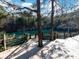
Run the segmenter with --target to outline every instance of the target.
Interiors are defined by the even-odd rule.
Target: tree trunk
[[[4,33],[4,48],[6,51],[6,35]]]
[[[65,32],[64,34],[64,40],[66,37]]]
[[[70,34],[70,37],[72,37],[71,31],[69,34]]]
[[[54,0],[51,0],[52,7],[51,18],[51,36],[50,41],[55,40],[54,37],[54,24],[53,20],[54,16]]]
[[[42,36],[41,25],[41,21],[40,8],[40,0],[37,0],[37,23],[38,35],[38,47],[42,47],[43,46],[42,41]]]

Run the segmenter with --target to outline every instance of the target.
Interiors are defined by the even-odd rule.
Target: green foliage
[[[4,8],[0,5],[0,13],[4,13],[5,12]]]
[[[1,33],[0,35],[0,39],[3,39],[3,35]]]
[[[0,39],[3,39],[4,35],[3,37],[4,32],[0,32]]]
[[[3,46],[1,44],[0,46],[0,52],[4,51],[5,50]]]
[[[22,39],[15,39],[11,41],[10,44],[12,46],[18,45],[24,43],[26,41]]]
[[[17,19],[16,22],[17,24],[22,25],[26,23],[26,20],[23,18],[21,17]]]
[[[25,40],[21,38],[19,39],[12,39],[14,40],[10,41],[9,45],[11,46],[15,46],[23,43],[25,42]]]
[[[7,16],[7,12],[5,11],[3,6],[0,5],[0,19],[3,18],[5,18]]]
[[[0,41],[3,40],[3,39],[4,35],[3,37],[4,32],[0,32]],[[1,43],[0,46],[0,52],[4,51],[4,47]]]
[[[26,34],[24,34],[22,39],[24,39],[27,43],[28,39],[28,35]]]
[[[8,43],[8,45],[13,46],[19,45],[24,43],[25,41],[29,41],[27,39],[27,35],[25,34],[24,36],[23,34],[21,38],[16,38],[12,40]]]

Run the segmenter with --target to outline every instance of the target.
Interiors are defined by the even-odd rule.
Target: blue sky
[[[24,3],[20,0],[13,0],[11,1],[15,4],[21,5],[21,3]],[[35,3],[36,0],[26,0],[25,4],[26,3]]]
[[[60,0],[58,1],[62,4],[64,4],[68,5],[68,7],[71,3],[73,5],[78,1],[76,0]],[[19,4],[23,2],[20,0],[12,0],[13,3],[21,5]],[[35,3],[37,1],[35,0],[25,0],[27,4],[28,3]],[[63,2],[65,1],[65,3]],[[47,0],[47,1],[48,1],[49,0]]]
[[[60,4],[64,5],[65,6],[70,7],[74,6],[77,2],[77,0],[67,0],[63,1],[65,0],[60,0]]]
[[[70,13],[72,11],[70,9],[76,4],[78,0],[58,0],[60,5],[63,6],[64,11],[65,10],[69,10]],[[24,6],[29,7],[34,3],[36,3],[36,0],[24,0],[27,2],[23,2],[20,0],[12,0],[13,3],[18,5],[21,6],[26,7]],[[50,0],[46,0],[46,4],[44,5],[40,5],[45,9],[41,9],[41,12],[44,13],[49,13],[51,10],[51,3],[47,2]],[[61,7],[59,6],[55,7],[57,8]],[[57,10],[56,8],[55,10]],[[59,12],[60,14],[60,11]],[[55,13],[56,15],[56,12]]]
[[[59,5],[64,6],[64,8],[63,6],[64,10],[67,10],[72,11],[68,9],[72,8],[74,5],[78,4],[79,5],[79,4],[79,3],[76,2],[79,2],[79,1],[77,0],[58,0],[60,2],[57,4],[61,4]],[[27,6],[25,7],[31,7],[32,4],[37,2],[35,1],[37,0],[26,0],[26,2],[22,2],[21,0],[5,0],[7,1],[20,6],[23,7]],[[41,5],[41,7],[45,8],[40,10],[43,12],[42,13],[50,12],[51,10],[51,3],[47,1],[49,1],[50,0],[46,0],[46,4],[45,5]],[[57,6],[55,10],[56,10],[61,6]],[[79,6],[78,6],[77,8],[79,8]],[[65,2],[64,3],[64,1],[65,1]],[[57,0],[56,0],[56,1],[57,1]]]
[[[78,0],[59,0],[59,2],[61,5],[62,6],[67,6],[65,7],[64,8],[64,9],[68,9],[71,8],[76,4]],[[27,2],[22,2],[21,0],[12,0],[13,3],[21,6],[23,5],[23,6],[28,6],[28,8],[30,4],[36,3],[36,0],[24,0]],[[50,0],[46,0],[48,1]],[[65,1],[65,2],[64,3],[64,1]],[[46,2],[46,4],[47,4],[47,3]],[[24,3],[24,5],[23,4]]]
[[[58,0],[62,6],[63,4],[66,5],[68,8],[71,4],[71,8],[74,4],[76,4],[78,0]],[[24,3],[20,0],[5,0],[11,2],[17,5],[21,5],[20,6]],[[27,2],[24,2],[28,4],[29,3],[34,4],[32,3],[36,3],[36,0],[24,0]],[[48,1],[50,0],[45,0],[47,1]],[[65,2],[64,3],[64,1],[65,1]],[[44,0],[43,0],[43,1],[44,1]]]

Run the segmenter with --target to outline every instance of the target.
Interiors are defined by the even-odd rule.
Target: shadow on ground
[[[37,44],[32,46],[30,46],[30,44],[29,45],[27,44],[24,45],[23,47],[22,45],[14,50],[12,53],[5,58],[5,59],[12,59],[13,57],[15,57],[15,59],[29,59],[31,57],[37,54],[37,52],[39,52],[43,47],[42,48],[37,47]],[[44,46],[47,45],[49,43],[49,41],[44,44]],[[30,48],[30,47],[33,49],[27,51],[28,48]],[[19,55],[20,53],[24,52],[22,55]],[[22,49],[19,50],[18,49],[21,47]],[[17,56],[18,54],[19,56]],[[16,58],[15,56],[17,56]],[[18,51],[17,50],[18,50]],[[17,52],[16,51],[17,51]],[[25,51],[25,52],[24,52]]]

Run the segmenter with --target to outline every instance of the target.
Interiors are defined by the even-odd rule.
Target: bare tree
[[[54,15],[54,1],[56,0],[51,0],[52,9],[51,14],[51,36],[50,41],[54,40],[54,21],[53,23]]]
[[[41,47],[43,46],[42,41],[42,36],[41,25],[41,21],[40,8],[40,0],[37,0],[37,23],[38,35],[38,46]]]

